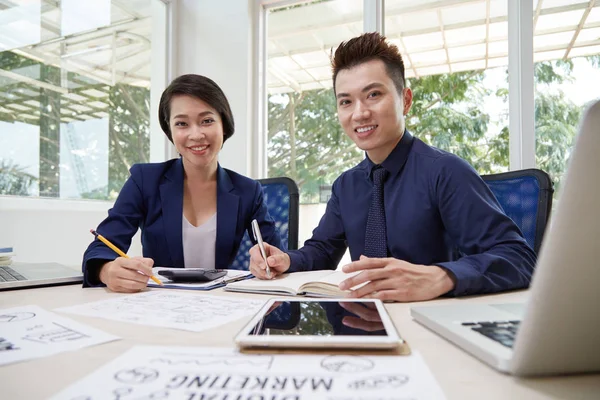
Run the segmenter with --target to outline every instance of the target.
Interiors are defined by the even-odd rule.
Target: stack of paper
[[[0,247],[0,266],[4,266],[11,265],[12,261],[12,258],[15,254],[12,247]]]

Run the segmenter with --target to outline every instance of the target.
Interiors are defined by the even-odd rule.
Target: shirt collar
[[[408,130],[405,129],[402,138],[396,146],[384,161],[380,165],[392,174],[398,174],[401,170],[406,162],[412,146],[414,139]],[[371,176],[372,170],[377,164],[373,163],[366,154],[365,163],[365,168],[369,176]]]

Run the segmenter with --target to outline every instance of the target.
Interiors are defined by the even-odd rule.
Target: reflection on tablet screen
[[[252,335],[285,335],[308,336],[351,336],[364,335],[383,336],[387,335],[378,310],[373,302],[348,301],[332,302],[306,302],[298,301],[290,302],[284,301],[274,303],[271,309],[247,334]]]

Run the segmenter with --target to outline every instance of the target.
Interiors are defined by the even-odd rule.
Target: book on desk
[[[341,271],[321,270],[319,271],[310,271],[289,273],[280,275],[270,280],[260,280],[256,278],[237,282],[229,284],[225,287],[225,291],[252,293],[316,297],[345,297],[351,290],[340,290],[338,286],[343,281],[357,274],[359,272],[348,274]]]

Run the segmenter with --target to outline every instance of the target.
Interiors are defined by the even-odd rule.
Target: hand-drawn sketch
[[[0,323],[13,322],[17,322],[27,320],[35,317],[36,315],[35,313],[31,312],[18,312],[14,313],[0,313]]]
[[[20,348],[16,346],[15,345],[15,344],[8,341],[8,340],[1,337],[0,338],[0,352],[4,351],[19,350]]]
[[[78,349],[118,339],[118,338],[82,324],[47,311],[38,306],[30,305],[0,310],[0,321],[5,323],[1,325],[2,336],[0,340],[0,365],[11,363],[34,358],[44,357],[61,352]]]
[[[257,312],[265,301],[201,295],[194,293],[183,293],[171,291],[151,291],[87,304],[59,309],[60,311],[133,323],[183,329],[197,332],[213,328],[246,316],[250,316]]]
[[[364,372],[373,369],[374,363],[368,358],[361,356],[343,356],[336,355],[332,356],[328,356],[321,361],[321,367],[327,371],[349,373]]]
[[[359,390],[386,389],[397,388],[405,384],[409,381],[409,376],[400,374],[398,375],[392,375],[376,376],[365,378],[359,380],[353,381],[348,384],[348,387],[352,389]]]
[[[177,358],[173,357],[168,358],[164,357],[150,360],[150,363],[162,363],[170,365],[181,365],[190,364],[198,366],[222,366],[229,367],[233,366],[240,367],[244,367],[256,371],[268,371],[271,367],[273,360],[273,356],[261,355],[257,356],[240,354],[238,355],[230,355],[225,357],[221,355],[206,355],[199,358],[190,358],[189,355],[181,355]]]
[[[133,400],[159,400],[168,399],[171,393],[167,390],[159,390],[148,394],[141,397],[137,397]]]
[[[121,400],[129,395],[133,391],[133,387],[120,387],[113,390],[114,400]]]
[[[122,383],[129,384],[139,384],[151,382],[155,380],[159,377],[159,372],[158,370],[145,367],[136,367],[136,368],[124,370],[120,371],[115,374],[114,379]]]
[[[443,394],[418,353],[408,356],[334,356],[274,354],[270,355],[243,354],[234,349],[189,347],[136,346],[90,375],[55,396],[53,400],[72,399],[76,396],[91,396],[95,399],[133,400],[170,399],[209,400],[409,400],[432,400],[445,399]]]
[[[50,327],[41,326],[36,330],[39,332],[27,334],[21,339],[28,340],[46,344],[57,343],[67,341],[79,340],[85,338],[89,338],[89,336],[87,335],[67,327],[61,325],[57,323],[52,323]],[[38,331],[42,330],[42,332]]]

